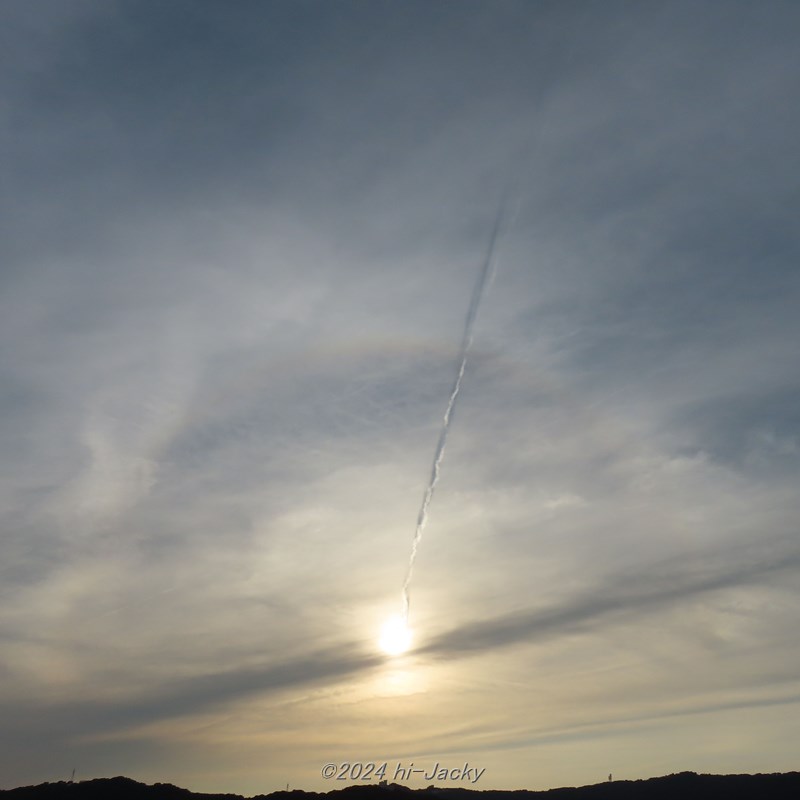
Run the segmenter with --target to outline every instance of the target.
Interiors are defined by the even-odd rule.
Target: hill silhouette
[[[685,772],[656,778],[631,781],[612,781],[580,787],[567,787],[541,791],[517,790],[513,791],[477,790],[431,786],[425,789],[414,789],[401,785],[355,785],[327,792],[281,791],[254,796],[251,800],[315,800],[322,797],[331,800],[743,800],[796,800],[800,795],[800,773],[713,775]],[[145,800],[246,800],[241,795],[196,793],[170,784],[147,785],[124,777],[115,777],[76,782],[47,783],[0,791],[0,800]]]

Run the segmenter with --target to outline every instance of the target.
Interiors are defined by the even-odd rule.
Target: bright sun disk
[[[411,643],[411,632],[404,618],[398,615],[392,617],[385,622],[381,629],[381,634],[379,640],[379,645],[383,651],[389,655],[399,655],[407,651]]]

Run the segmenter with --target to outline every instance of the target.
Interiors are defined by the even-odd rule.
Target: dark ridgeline
[[[393,784],[387,786],[357,785],[322,793],[297,790],[275,792],[268,795],[258,795],[251,800],[390,800],[797,800],[800,796],[800,772],[774,774],[708,775],[684,772],[663,777],[632,781],[609,781],[589,786],[538,791],[519,790],[515,791],[476,790],[432,786],[425,789],[411,789],[405,786]],[[146,785],[124,777],[74,782],[49,783],[0,791],[1,800],[191,800],[243,800],[241,795],[196,793],[168,784]]]

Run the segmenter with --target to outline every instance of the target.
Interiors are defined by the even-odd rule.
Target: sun
[[[393,656],[401,655],[409,649],[411,642],[411,631],[406,621],[402,616],[397,615],[388,619],[381,628],[381,634],[379,640],[379,647],[387,654]]]

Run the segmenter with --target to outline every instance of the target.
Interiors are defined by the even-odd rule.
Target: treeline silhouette
[[[411,789],[402,785],[356,785],[323,793],[294,790],[255,796],[252,800],[314,800],[320,798],[331,800],[783,800],[800,799],[800,772],[770,774],[712,775],[683,772],[662,777],[631,781],[610,781],[582,787],[569,787],[540,791],[518,790],[514,791],[478,790],[430,786],[424,789]],[[147,785],[124,777],[115,777],[76,782],[47,783],[0,791],[1,800],[163,800],[244,800],[241,795],[196,793],[170,784]]]

